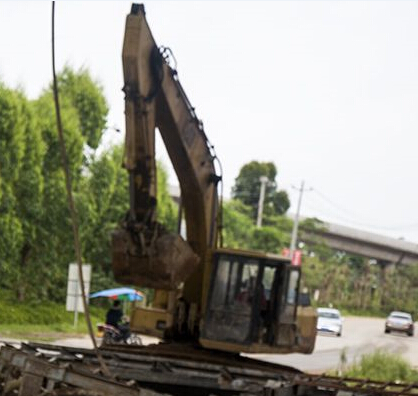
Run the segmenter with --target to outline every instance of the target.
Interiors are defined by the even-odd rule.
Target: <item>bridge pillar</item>
[[[387,299],[388,287],[387,278],[389,274],[393,273],[396,269],[396,263],[381,260],[377,260],[377,265],[379,265],[380,269],[380,291],[381,289],[380,298],[380,307],[385,307],[387,304]]]
[[[377,263],[379,266],[384,277],[387,274],[392,273],[396,268],[397,263],[390,262],[378,260]]]

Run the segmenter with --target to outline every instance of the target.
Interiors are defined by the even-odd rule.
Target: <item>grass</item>
[[[70,337],[76,337],[86,333],[78,329],[76,330],[61,326],[36,325],[8,324],[2,324],[0,327],[0,339],[9,338],[18,339],[46,341],[53,341],[61,338]]]
[[[18,303],[13,301],[2,291],[0,298],[0,338],[15,338],[19,339],[23,338],[33,340],[51,340],[71,336],[79,336],[87,334],[87,325],[85,321],[84,314],[79,313],[77,329],[73,327],[74,317],[74,312],[66,312],[64,303],[61,304],[52,302],[32,303]],[[91,322],[95,330],[96,323],[104,321],[106,310],[107,309],[95,306],[90,306]]]
[[[383,318],[387,316],[388,312],[380,310],[381,309],[359,309],[349,308],[351,309],[342,308],[340,310],[343,316],[349,316],[370,317],[378,317]]]
[[[414,370],[410,364],[403,358],[400,355],[387,352],[383,350],[377,350],[374,353],[362,356],[359,363],[356,363],[343,372],[343,375],[354,378],[363,378],[377,381],[408,382],[414,382],[418,381],[418,371]]]

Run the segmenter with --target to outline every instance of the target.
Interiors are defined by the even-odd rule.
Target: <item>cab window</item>
[[[288,291],[287,289],[286,303],[290,305],[294,305],[296,304],[296,300],[298,289],[299,278],[300,274],[299,271],[294,270],[290,272],[289,276]]]
[[[214,268],[215,272],[212,285],[212,290],[209,296],[209,308],[206,315],[205,334],[207,338],[241,343],[250,342],[251,328],[253,309],[257,288],[257,279],[260,265],[258,260],[237,256],[227,256],[221,255],[214,264]]]

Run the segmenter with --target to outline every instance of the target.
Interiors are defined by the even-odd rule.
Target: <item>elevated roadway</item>
[[[403,240],[389,237],[349,227],[327,222],[320,222],[318,228],[309,232],[301,230],[299,239],[308,243],[317,241],[318,237],[328,246],[332,249],[342,251],[371,259],[375,259],[381,264],[418,264],[418,244]],[[179,205],[180,199],[180,187],[169,185],[169,192],[174,201]]]
[[[301,235],[300,239],[308,242],[312,242],[320,237],[326,245],[333,249],[338,250],[376,260],[383,262],[397,264],[418,264],[418,244],[403,240],[388,237],[349,227],[331,223],[322,222],[316,230],[308,231],[301,231]]]

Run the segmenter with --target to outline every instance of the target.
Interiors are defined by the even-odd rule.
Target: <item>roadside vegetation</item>
[[[47,86],[38,98],[29,100],[23,90],[9,88],[0,82],[0,334],[4,335],[7,327],[17,334],[19,326],[39,326],[72,332],[72,314],[64,311],[68,264],[74,262],[73,243],[65,189],[65,181],[59,153],[51,88]],[[113,146],[104,151],[98,149],[104,133],[113,133],[107,126],[108,107],[100,84],[92,78],[88,70],[65,67],[59,77],[62,112],[76,204],[79,217],[83,261],[92,264],[91,292],[117,286],[112,274],[110,245],[111,233],[125,216],[129,205],[127,172],[122,168],[123,146]],[[418,267],[400,267],[396,271],[383,273],[379,266],[361,258],[330,250],[318,239],[300,245],[303,252],[303,284],[316,299],[311,300],[317,305],[332,305],[347,312],[383,315],[394,309],[401,309],[414,313],[418,313]],[[278,188],[277,180],[279,173],[274,163],[253,161],[242,167],[235,181],[231,199],[225,202],[223,208],[223,239],[225,247],[252,249],[280,254],[290,243],[292,220],[286,216],[290,203],[287,192]],[[168,229],[175,230],[177,221],[177,209],[168,192],[167,173],[163,165],[158,163],[158,218]],[[260,176],[267,176],[262,227],[255,227],[260,189]],[[321,222],[309,218],[300,225],[300,240],[304,242],[304,235],[313,228],[322,227]],[[95,319],[103,318],[104,306],[92,309]]]
[[[317,245],[319,249],[311,244],[304,247],[304,254],[303,269],[305,286],[312,292],[317,291],[317,305],[327,306],[331,304],[335,307],[341,309],[344,314],[363,316],[376,316],[385,317],[391,310],[398,310],[410,312],[415,319],[418,312],[418,266],[399,266],[385,271],[376,263],[363,258],[332,251],[325,246]]]
[[[408,362],[399,355],[382,350],[377,350],[376,352],[367,355],[363,355],[358,363],[356,363],[343,372],[342,375],[353,378],[369,379],[377,381],[400,382],[412,383],[418,381],[418,371],[414,369]]]
[[[11,292],[2,290],[0,301],[0,338],[20,338],[34,340],[51,340],[59,338],[64,335],[76,335],[86,334],[87,328],[83,314],[79,313],[77,328],[74,327],[74,313],[66,311],[62,303],[52,302],[53,301],[33,302],[29,301],[23,302],[17,302]],[[97,323],[103,322],[106,310],[104,306],[100,306],[96,305],[90,307],[93,326]]]

